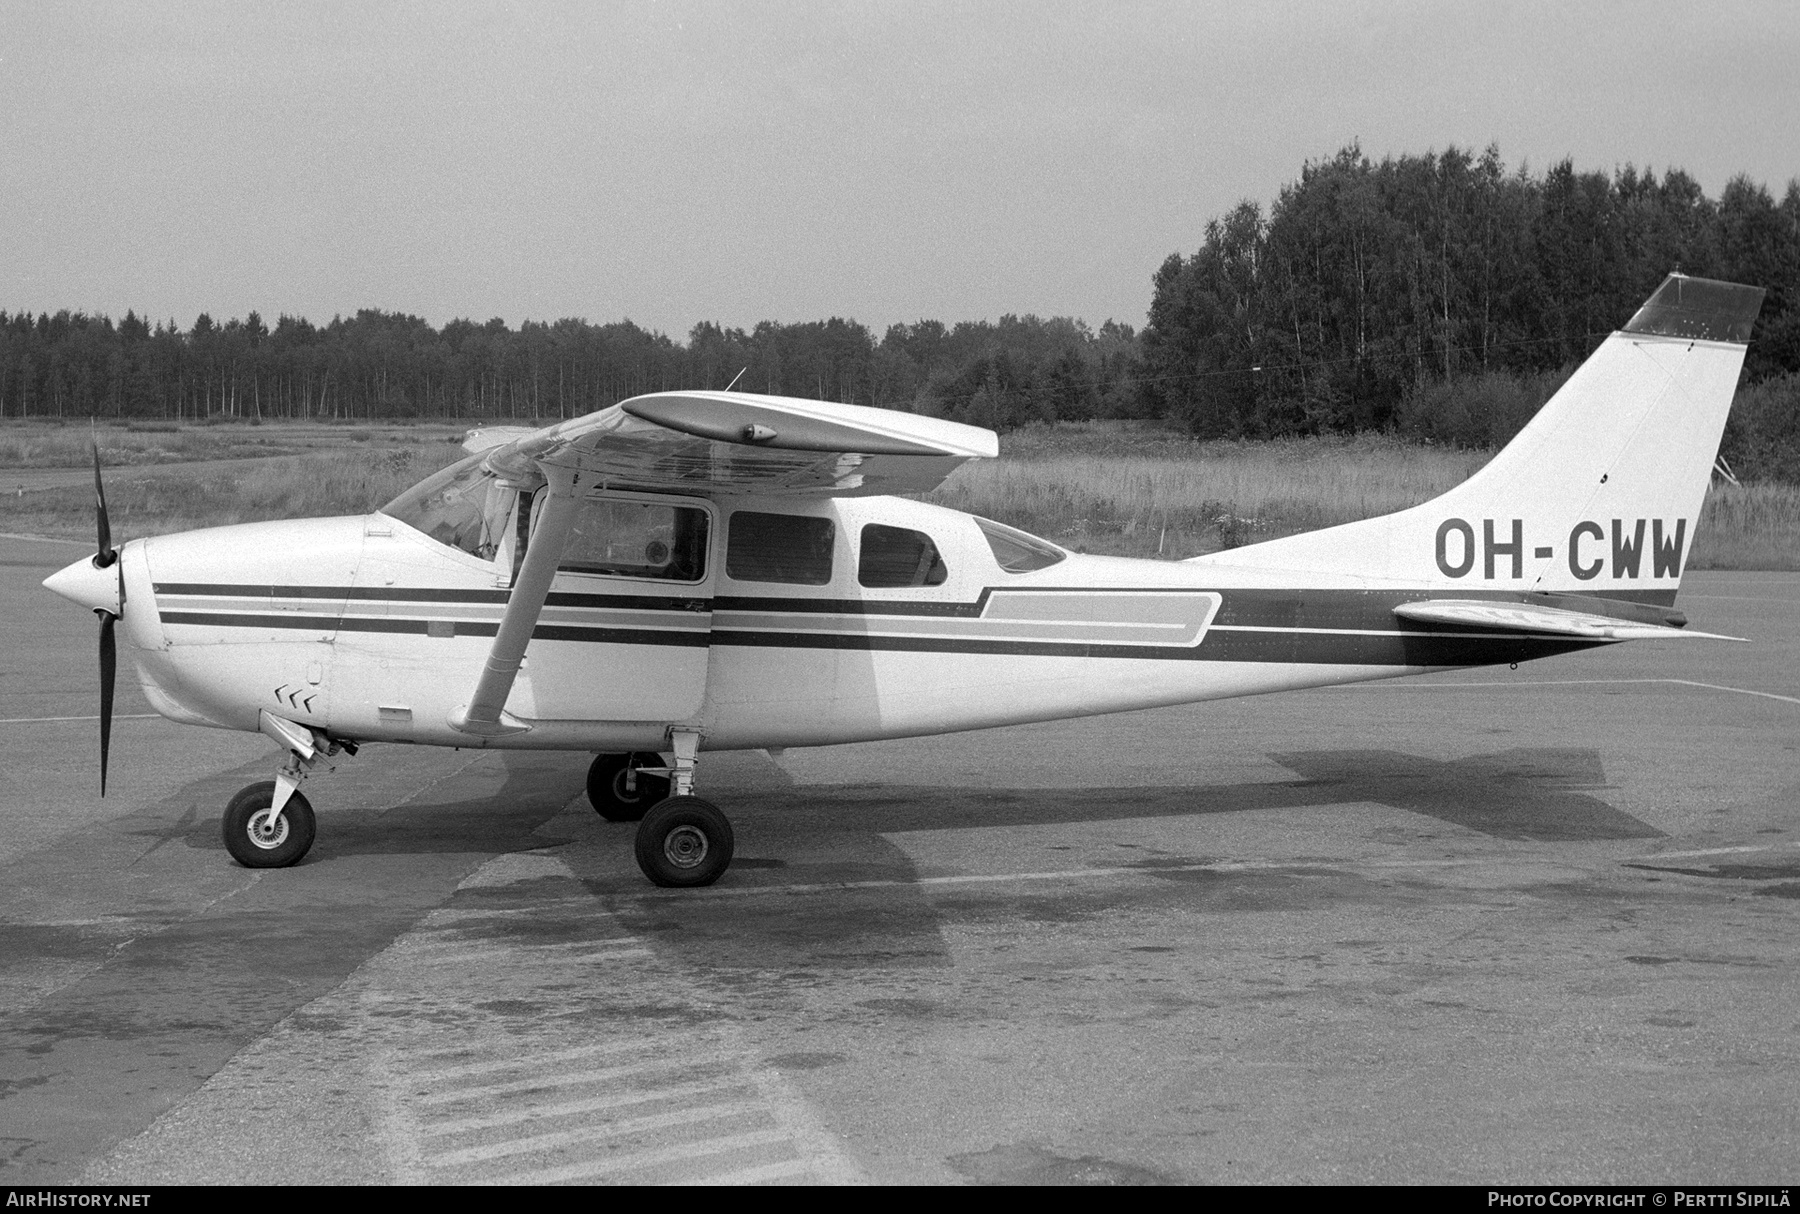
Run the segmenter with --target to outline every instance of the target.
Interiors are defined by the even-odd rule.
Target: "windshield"
[[[974,521],[983,533],[1000,567],[1008,573],[1024,573],[1048,567],[1065,559],[1067,553],[1048,542],[1026,532],[976,516]]]
[[[495,558],[515,493],[499,486],[494,475],[482,466],[483,455],[475,455],[463,460],[422,481],[380,508],[380,512],[411,526],[436,540],[489,561]]]

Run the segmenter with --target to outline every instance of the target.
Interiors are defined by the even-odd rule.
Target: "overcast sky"
[[[1779,191],[1800,171],[1800,6],[1793,3],[1283,4],[721,3],[547,4],[83,3],[0,0],[0,310],[136,311],[189,326],[197,314],[329,317],[368,306],[446,319],[630,319],[681,338],[698,319],[736,326],[850,315],[879,331],[893,321],[981,319],[1030,312],[1142,324],[1157,264],[1200,243],[1205,222],[1246,196],[1266,204],[1304,165],[1356,139],[1371,157],[1496,142],[1509,165],[1684,166],[1712,196],[1738,171]]]

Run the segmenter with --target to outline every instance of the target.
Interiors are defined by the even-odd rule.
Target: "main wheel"
[[[587,795],[594,810],[609,822],[639,821],[651,807],[669,795],[671,783],[667,777],[639,774],[635,778],[635,792],[627,789],[627,778],[632,767],[660,767],[664,763],[659,755],[649,752],[637,752],[627,755],[603,754],[596,757],[587,775]]]
[[[699,797],[670,797],[654,805],[644,816],[636,833],[635,850],[640,868],[653,883],[667,887],[696,887],[709,885],[725,872],[734,852],[734,837],[729,821],[717,807]]]
[[[291,795],[278,818],[272,818],[270,811],[274,798],[275,784],[272,780],[250,785],[239,792],[226,807],[222,822],[222,834],[227,851],[242,865],[253,868],[271,868],[291,866],[304,857],[314,841],[316,826],[315,815],[307,799],[297,791]]]

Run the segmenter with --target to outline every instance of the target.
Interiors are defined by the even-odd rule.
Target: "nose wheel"
[[[315,815],[307,799],[297,791],[290,794],[278,813],[273,809],[277,784],[271,780],[250,785],[239,792],[228,805],[222,820],[222,834],[227,851],[242,865],[252,868],[274,868],[291,866],[304,857],[314,841],[316,826]]]

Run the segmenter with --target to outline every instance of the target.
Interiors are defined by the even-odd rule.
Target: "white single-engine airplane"
[[[895,495],[929,491],[965,460],[998,454],[993,432],[947,421],[865,407],[716,391],[652,393],[556,426],[471,432],[467,456],[368,516],[246,524],[111,544],[96,452],[98,553],[52,575],[44,586],[101,616],[101,786],[110,732],[117,621],[150,705],[174,722],[264,733],[289,755],[276,777],[241,790],[224,812],[227,849],[247,867],[291,866],[311,847],[316,819],[298,784],[319,760],[374,742],[598,752],[587,778],[592,806],[610,820],[637,820],[636,857],[655,884],[707,886],[727,869],[734,847],[728,818],[694,793],[697,760],[707,751],[822,745],[942,733],[1525,660],[1636,638],[1700,637],[1672,607],[1763,290],[1672,274],[1481,472],[1436,500],[1390,515],[1178,562],[1079,555],[1005,525]]]

